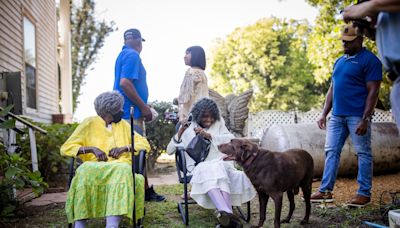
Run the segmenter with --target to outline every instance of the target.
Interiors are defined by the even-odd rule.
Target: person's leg
[[[392,113],[395,120],[396,121],[398,130],[400,136],[400,76],[398,76],[398,77],[393,84],[391,91],[390,97]]]
[[[221,192],[226,204],[227,204],[228,208],[230,208],[232,211],[232,203],[230,193],[222,191]]]
[[[85,219],[81,219],[83,220],[76,220],[74,223],[74,228],[85,228],[87,223],[87,220]]]
[[[119,226],[120,221],[122,220],[122,216],[107,216],[106,219],[106,228],[118,228]]]
[[[145,171],[144,169],[145,188],[145,200],[148,201],[154,201],[158,202],[166,200],[165,199],[165,197],[156,193],[153,188],[154,187],[149,185],[146,169]],[[145,130],[143,125],[144,125],[143,121],[137,120],[135,120],[134,126],[134,130],[139,134],[143,136],[147,135],[146,134]]]
[[[355,133],[358,125],[362,118],[360,117],[348,117],[348,125],[350,133],[351,139],[358,157],[358,172],[357,181],[359,185],[358,194],[366,197],[370,197],[371,193],[373,169],[373,161],[371,149],[371,123],[368,123],[368,129],[366,134],[361,136]]]
[[[214,188],[216,189],[211,189],[211,190],[207,192],[211,200],[214,204],[218,211],[224,211],[228,213],[232,213],[232,207],[229,207],[229,206],[226,202],[225,198],[224,198],[222,193],[220,189]]]
[[[330,192],[333,190],[337,175],[339,163],[340,163],[340,156],[343,146],[348,135],[348,129],[345,122],[345,117],[331,116],[327,129],[325,147],[325,152],[326,156],[325,163],[322,180],[320,186],[319,191],[323,193],[326,192]]]

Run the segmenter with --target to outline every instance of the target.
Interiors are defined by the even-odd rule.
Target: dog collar
[[[255,159],[257,157],[258,153],[254,155],[253,152],[250,157],[250,158],[247,159],[243,164],[244,166],[248,166],[251,165],[251,164]]]

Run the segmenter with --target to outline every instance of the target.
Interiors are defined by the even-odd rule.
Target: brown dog
[[[289,223],[295,207],[294,199],[294,195],[298,194],[300,186],[304,195],[306,207],[306,212],[301,224],[308,223],[311,206],[310,200],[311,192],[311,186],[313,178],[313,159],[309,153],[300,149],[293,149],[283,152],[272,152],[261,148],[247,140],[243,139],[234,139],[229,143],[223,144],[218,147],[221,152],[228,156],[223,160],[234,160],[243,167],[244,171],[254,186],[257,191],[259,196],[260,212],[260,219],[257,227],[262,227],[266,217],[266,208],[269,197],[273,198],[275,205],[275,212],[274,227],[280,227],[280,219],[283,193],[286,192],[290,203],[289,215],[281,222]]]

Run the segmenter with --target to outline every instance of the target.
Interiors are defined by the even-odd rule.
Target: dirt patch
[[[373,205],[378,206],[381,194],[385,191],[391,191],[396,190],[400,191],[400,172],[395,174],[376,176],[373,177],[372,192],[372,196],[371,200]],[[333,192],[335,200],[335,204],[340,205],[344,204],[349,200],[355,195],[358,188],[358,184],[356,179],[344,178],[338,178],[335,184],[335,187]],[[313,183],[313,190],[317,191],[320,185],[320,181]]]

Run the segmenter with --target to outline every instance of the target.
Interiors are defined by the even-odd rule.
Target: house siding
[[[52,123],[52,114],[59,114],[57,54],[57,26],[56,5],[54,0],[0,0],[0,72],[21,72],[21,84],[23,111],[24,115],[31,117],[35,121],[47,123]],[[26,108],[26,101],[25,74],[23,28],[23,17],[27,18],[35,25],[36,37],[36,73],[37,109]]]

